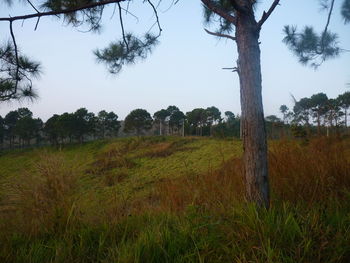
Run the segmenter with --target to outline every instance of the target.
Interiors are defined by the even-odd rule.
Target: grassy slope
[[[349,151],[349,141],[318,140],[305,147],[293,142],[276,142],[271,145],[270,164],[273,193],[273,208],[269,211],[259,211],[252,206],[242,203],[242,183],[239,177],[241,146],[239,141],[210,139],[149,137],[121,139],[110,141],[101,141],[66,147],[61,151],[50,148],[3,153],[0,159],[0,229],[3,235],[0,239],[0,261],[5,262],[350,262]]]
[[[36,173],[37,165],[50,161],[50,157],[63,159],[65,165],[74,171],[78,177],[80,191],[76,195],[85,194],[89,190],[109,193],[112,191],[118,194],[137,195],[145,190],[149,191],[152,184],[165,178],[172,178],[190,174],[201,174],[218,167],[225,160],[240,155],[240,143],[238,142],[209,139],[175,138],[153,137],[155,138],[143,138],[119,139],[112,141],[99,141],[78,145],[68,146],[60,150],[49,148],[34,150],[16,151],[3,154],[0,158],[0,182],[10,182],[11,178],[30,173]]]

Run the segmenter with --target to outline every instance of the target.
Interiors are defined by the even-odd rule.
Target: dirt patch
[[[195,147],[187,147],[185,146],[193,141],[194,140],[178,140],[180,141],[168,142],[163,142],[152,145],[151,149],[138,157],[158,158],[162,158],[167,157],[177,152],[189,151],[195,149]]]
[[[109,172],[104,175],[104,182],[106,186],[113,186],[124,181],[129,175],[127,173],[123,172]]]
[[[116,168],[128,168],[128,169],[132,168],[136,166],[136,163],[130,158],[126,156],[125,155],[123,151],[119,151],[118,149],[112,149],[108,151],[97,156],[97,160],[93,162],[90,166],[86,171],[87,173],[96,174],[101,174]]]

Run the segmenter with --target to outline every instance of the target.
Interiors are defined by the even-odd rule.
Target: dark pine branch
[[[305,29],[298,34],[296,27],[285,26],[284,31],[286,35],[283,40],[287,45],[299,59],[300,63],[307,65],[310,61],[310,65],[316,69],[325,61],[330,58],[337,57],[340,53],[345,51],[338,47],[337,35],[329,31],[329,27],[331,19],[333,12],[335,0],[332,0],[329,8],[326,22],[325,26],[323,30],[320,34],[315,33],[313,27],[308,26],[304,28]]]
[[[118,3],[126,1],[127,0],[104,0],[106,1],[101,1],[88,4],[82,5],[72,8],[61,10],[55,11],[41,12],[33,14],[19,16],[9,17],[0,17],[0,21],[7,21],[9,22],[19,20],[23,20],[27,19],[43,17],[48,16],[55,16],[63,14],[68,14],[84,10],[103,6],[114,3]]]
[[[161,35],[162,29],[161,27],[159,18],[157,10],[153,3],[149,0],[147,0],[147,1],[152,8],[155,16],[156,17],[156,21],[155,23],[157,24],[159,31],[159,33],[157,37],[159,37]]]
[[[122,9],[120,4],[119,2],[117,3],[119,11],[119,16],[121,27],[123,40],[125,44],[127,51],[129,51],[129,47],[128,42],[126,38],[124,27],[123,19],[122,14]]]
[[[279,5],[280,0],[274,0],[274,1],[271,6],[267,12],[264,11],[262,17],[258,23],[258,27],[260,30],[262,26],[274,11],[277,6],[278,5]]]
[[[236,41],[236,38],[230,35],[226,34],[224,34],[216,32],[209,31],[208,29],[204,29],[206,33],[211,34],[209,35],[214,35],[214,36],[226,38],[230,39],[234,41]]]
[[[18,86],[19,78],[20,80],[19,73],[20,68],[19,62],[18,49],[15,37],[13,30],[13,21],[10,21],[10,32],[14,47],[15,57],[16,61],[16,65],[15,82],[15,86],[13,92],[14,93],[9,95],[12,96],[14,94],[16,94]]]
[[[230,22],[235,25],[236,25],[236,17],[228,13],[223,9],[216,5],[210,0],[201,0],[202,3],[209,9],[216,14]]]
[[[333,11],[335,0],[332,0],[330,9],[328,14],[327,21],[324,31],[324,32],[323,34],[327,33],[327,32],[330,22]]]

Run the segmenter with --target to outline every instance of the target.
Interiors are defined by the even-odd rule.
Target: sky
[[[36,20],[17,21],[13,28],[21,51],[42,64],[42,76],[33,83],[39,94],[39,99],[33,102],[1,102],[0,107],[0,115],[3,116],[19,107],[28,107],[36,117],[40,117],[45,121],[54,114],[73,112],[82,106],[95,113],[101,110],[114,111],[122,120],[131,111],[137,108],[142,108],[152,113],[174,104],[184,112],[197,108],[218,107],[222,112],[229,111],[240,114],[239,89],[239,82],[237,74],[221,68],[235,66],[237,58],[236,44],[230,40],[220,40],[204,32],[203,15],[200,0],[180,0],[176,5],[169,8],[171,1],[164,0],[158,10],[163,31],[159,44],[148,58],[133,65],[124,67],[118,75],[111,75],[103,64],[98,64],[92,50],[105,47],[111,42],[121,37],[121,32],[118,15],[113,15],[113,5],[105,10],[102,32],[98,34],[81,32],[85,28],[73,28],[57,18],[42,18],[36,31],[34,31]],[[300,28],[306,25],[314,25],[316,29],[322,30],[326,22],[327,13],[319,11],[318,0],[283,0],[261,30],[261,58],[263,83],[263,99],[265,115],[278,114],[280,105],[285,104],[292,109],[293,105],[291,94],[297,99],[321,92],[333,98],[350,89],[346,84],[350,82],[350,52],[343,53],[340,57],[326,62],[317,70],[300,65],[295,57],[282,42],[284,25],[296,25]],[[154,22],[151,8],[136,0],[129,8],[138,18],[128,15],[124,18],[126,30],[136,33],[147,32]],[[329,28],[339,35],[340,46],[350,50],[350,25],[344,25],[339,13],[341,1],[336,1],[335,12]],[[4,17],[32,13],[29,7],[17,3],[10,8],[0,3],[0,17]],[[0,42],[9,40],[9,25],[5,22],[0,22]],[[273,0],[261,0],[256,11],[257,19]],[[41,1],[31,1],[36,4]]]

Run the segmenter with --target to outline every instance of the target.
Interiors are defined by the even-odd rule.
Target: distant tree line
[[[118,121],[118,115],[113,112],[102,110],[96,115],[85,108],[81,108],[72,113],[55,114],[45,122],[38,118],[33,118],[33,113],[27,108],[20,108],[14,111],[10,111],[5,117],[0,117],[0,143],[2,148],[23,147],[27,146],[49,144],[58,146],[63,144],[76,142],[83,143],[84,141],[122,136],[161,135],[200,136],[231,137],[240,138],[240,116],[226,110],[223,117],[219,109],[214,106],[206,108],[196,108],[191,111],[184,113],[177,107],[173,105],[153,113],[153,119],[150,113],[143,109],[136,109],[130,112],[123,121]],[[285,105],[281,105],[279,109],[282,116],[270,115],[265,117],[266,130],[270,139],[285,137],[306,137],[312,135],[328,135],[342,132],[347,130],[350,104],[350,92],[345,92],[334,99],[328,98],[326,94],[322,93],[315,94],[308,98],[294,99],[294,105],[291,110]]]
[[[60,115],[55,114],[44,123],[40,118],[33,118],[32,112],[27,108],[20,108],[14,111],[10,111],[4,118],[0,116],[0,142],[2,147],[10,148],[44,144],[61,145],[70,142],[83,142],[87,140],[117,136],[120,126],[120,122],[117,115],[112,112],[101,111],[96,115],[84,108],[79,109],[73,113],[64,113]]]
[[[286,105],[280,105],[280,111],[283,117],[281,119],[274,115],[266,116],[266,125],[270,135],[279,136],[275,131],[279,131],[279,133],[288,132],[295,137],[306,137],[312,135],[324,135],[328,136],[331,134],[340,134],[347,130],[348,126],[348,120],[350,104],[350,92],[346,92],[335,98],[330,98],[324,93],[318,93],[311,96],[302,98],[297,101],[293,96],[294,104],[293,109],[289,109]]]

